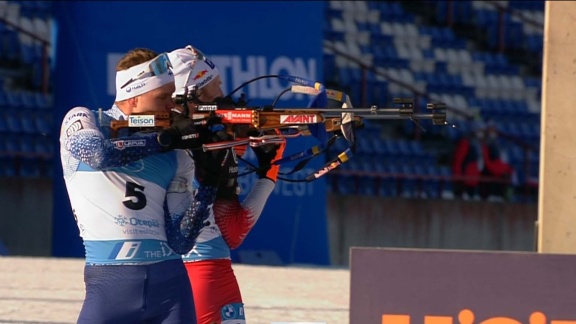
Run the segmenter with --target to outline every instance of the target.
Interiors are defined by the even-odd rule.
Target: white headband
[[[188,87],[195,85],[197,89],[201,89],[218,76],[219,72],[214,63],[204,56],[205,55],[192,46],[189,45],[184,48],[177,49],[169,53],[168,56],[173,66],[174,77],[175,77],[176,94],[182,94],[184,91],[184,87]]]
[[[168,66],[156,74],[150,66],[151,62],[158,59],[158,57],[143,63],[139,64],[128,69],[116,72],[116,96],[115,101],[117,102],[138,96],[174,81],[174,75]],[[165,55],[164,53],[159,55]],[[168,65],[170,65],[169,60]]]

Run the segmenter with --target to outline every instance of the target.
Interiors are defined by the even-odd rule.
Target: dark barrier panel
[[[576,282],[574,275],[576,268],[576,255],[538,254],[534,252],[514,252],[448,251],[374,248],[352,248],[351,253],[350,323],[413,324],[419,323],[430,324],[472,323],[487,324],[576,324]]]
[[[327,204],[330,233],[330,240],[332,264],[347,265],[349,260],[349,248],[355,246],[454,249],[489,250],[535,251],[534,232],[534,225],[537,218],[537,204],[530,204],[430,199],[400,199],[363,196],[353,196],[329,195]]]
[[[0,219],[0,240],[4,246],[6,254],[11,255],[42,256],[51,256],[52,226],[51,212],[52,208],[52,180],[40,178],[31,179],[1,178],[0,183],[0,204],[1,208]]]

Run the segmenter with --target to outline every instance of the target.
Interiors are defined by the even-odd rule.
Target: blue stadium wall
[[[221,1],[203,2],[62,1],[55,3],[56,32],[54,87],[56,120],[60,121],[68,109],[78,105],[94,109],[111,107],[114,97],[114,66],[122,54],[136,47],[146,47],[160,52],[168,51],[191,44],[199,48],[219,65],[223,78],[225,90],[230,91],[244,81],[261,75],[285,73],[322,82],[322,27],[324,19],[324,3],[319,1],[295,2],[259,1],[225,2]],[[232,253],[235,261],[242,251],[272,251],[285,263],[329,264],[328,240],[326,214],[326,184],[324,178],[310,183],[279,182],[258,223],[241,248]],[[53,255],[59,257],[83,257],[84,250],[66,194],[60,163],[55,163],[53,229]],[[277,79],[265,79],[251,84],[243,89],[253,106],[271,104],[274,99],[288,84]],[[301,95],[282,95],[277,107],[299,107],[307,104],[311,98]],[[313,138],[305,137],[288,143],[287,153],[295,153],[317,143]],[[324,161],[319,160],[311,163],[305,171],[309,172],[320,167]],[[243,187],[247,187],[254,180],[253,176],[240,179]],[[292,178],[303,178],[304,172]]]

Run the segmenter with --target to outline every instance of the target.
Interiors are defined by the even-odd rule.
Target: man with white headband
[[[259,169],[259,178],[242,203],[239,202],[236,177],[238,173],[238,162],[233,149],[222,150],[221,154],[225,154],[225,169],[229,174],[220,184],[213,209],[215,213],[209,217],[210,225],[203,228],[193,248],[183,257],[193,290],[198,324],[227,323],[234,324],[245,323],[244,307],[238,283],[233,271],[230,256],[230,250],[238,247],[257,221],[270,195],[274,189],[279,166],[270,166],[273,160],[281,158],[284,151],[285,142],[266,153],[260,148],[254,148],[261,166],[268,166]],[[219,72],[216,66],[198,50],[190,46],[172,51],[168,54],[173,65],[176,89],[175,96],[181,96],[188,91],[193,91],[192,96],[198,103],[202,102],[211,103],[223,96]]]
[[[170,111],[174,106],[172,95],[175,89],[173,74],[168,56],[145,49],[135,49],[126,54],[117,64],[115,104],[109,109],[94,111],[84,107],[76,107],[70,110],[63,119],[60,136],[62,167],[70,201],[85,248],[86,263],[84,271],[86,295],[77,323],[195,323],[192,292],[186,270],[180,255],[190,250],[210,214],[211,205],[217,190],[216,186],[202,185],[193,193],[191,185],[195,177],[194,163],[185,150],[201,147],[203,140],[190,119],[180,119],[162,132],[152,131],[155,119],[154,113]],[[115,135],[111,129],[111,121],[128,120],[128,128],[119,129]]]

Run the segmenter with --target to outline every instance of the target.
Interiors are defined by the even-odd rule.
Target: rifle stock
[[[263,131],[277,129],[297,128],[305,135],[309,135],[307,126],[313,124],[323,124],[327,132],[334,132],[340,130],[342,125],[342,120],[352,116],[352,128],[360,128],[364,127],[364,119],[408,119],[413,121],[425,119],[431,120],[434,125],[446,125],[446,105],[442,103],[428,103],[426,107],[429,113],[414,113],[414,104],[412,98],[395,98],[394,103],[400,107],[388,108],[381,108],[374,106],[367,108],[348,108],[308,109],[296,108],[274,109],[269,110],[254,108],[245,108],[219,109],[215,104],[199,105],[192,114],[191,118],[198,121],[199,125],[207,123],[209,117],[219,117],[230,135],[234,138],[246,138],[250,131]],[[171,124],[170,113],[166,112],[141,113],[148,118],[154,117],[153,124],[148,122],[149,126],[145,127],[130,124],[131,116],[126,120],[116,120],[111,122],[112,133],[115,137],[118,130],[127,127],[137,127],[148,130],[168,128]]]
[[[276,129],[293,128],[306,128],[307,125],[323,123],[327,132],[331,132],[338,131],[342,123],[342,117],[326,117],[321,112],[313,110],[290,110],[292,109],[269,111],[260,111],[253,109],[228,109],[224,110],[217,110],[209,112],[194,112],[191,117],[193,120],[197,120],[201,123],[211,117],[216,116],[221,118],[221,123],[226,126],[228,133],[236,138],[238,137],[246,137],[245,133],[252,130],[261,131]],[[116,120],[112,121],[110,126],[112,130],[113,137],[117,136],[119,130],[128,127],[135,127],[148,130],[156,129],[160,130],[169,127],[171,123],[170,114],[163,112],[143,112],[140,116],[154,116],[154,125],[145,127],[130,125],[130,120]],[[353,125],[356,129],[363,127],[363,119],[359,116],[354,116]]]

